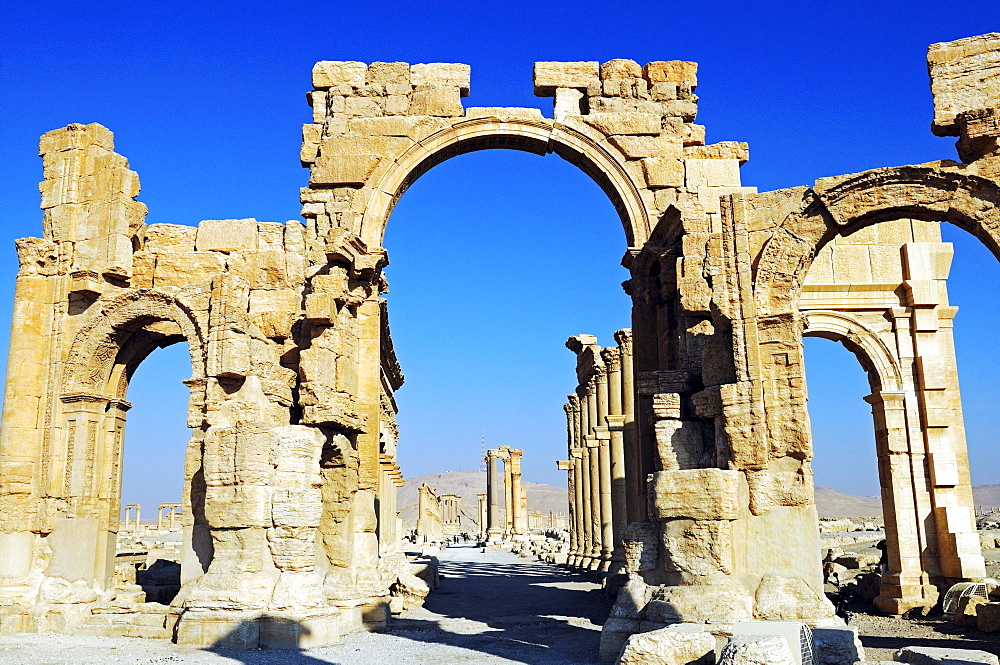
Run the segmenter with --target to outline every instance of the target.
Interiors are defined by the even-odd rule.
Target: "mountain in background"
[[[416,521],[419,486],[425,482],[439,494],[458,494],[461,498],[461,509],[463,521],[478,529],[478,494],[486,492],[486,473],[470,470],[429,474],[408,479],[399,491],[398,500],[401,517],[411,529]],[[856,496],[823,486],[817,486],[815,490],[818,515],[822,518],[866,517],[873,518],[882,518],[881,498],[874,496]],[[523,482],[523,487],[527,488],[529,509],[541,511],[546,516],[550,510],[559,513],[568,514],[567,489],[545,484]],[[975,506],[1000,506],[1000,484],[973,486]]]
[[[399,491],[397,499],[401,517],[409,528],[413,528],[416,522],[418,502],[418,489],[423,482],[434,489],[439,496],[443,494],[458,494],[461,498],[460,505],[463,523],[468,523],[471,530],[478,527],[478,503],[477,494],[486,492],[486,472],[469,470],[429,474],[406,479],[404,485]],[[529,509],[539,511],[546,515],[551,511],[558,513],[568,514],[567,489],[545,484],[522,481],[522,485],[527,491]],[[503,503],[499,510],[503,515]]]
[[[847,494],[822,485],[815,488],[817,509],[820,517],[832,518],[853,517],[882,517],[881,499],[877,497],[864,497]],[[974,503],[977,507],[982,506],[995,507],[1000,506],[1000,484],[973,486]]]

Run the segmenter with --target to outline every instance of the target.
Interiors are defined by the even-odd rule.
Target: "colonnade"
[[[643,474],[635,421],[633,356],[631,329],[622,329],[615,333],[616,346],[600,348],[594,335],[580,335],[570,338],[565,345],[577,355],[577,387],[564,406],[567,419],[568,459],[558,462],[558,468],[568,473],[570,544],[568,563],[574,566],[613,573],[620,572],[624,563],[622,532],[628,524],[645,518]]]

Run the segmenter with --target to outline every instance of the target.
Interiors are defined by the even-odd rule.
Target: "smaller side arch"
[[[902,373],[897,359],[877,334],[848,313],[829,310],[812,310],[804,313],[805,325],[803,336],[820,337],[841,343],[857,356],[862,366],[878,383],[871,386],[873,391],[900,392],[903,388]]]
[[[206,340],[202,324],[192,310],[171,294],[153,289],[133,290],[104,304],[76,334],[66,358],[62,395],[83,394],[106,397],[116,397],[118,391],[109,392],[109,383],[120,352],[137,330],[152,323],[167,322],[175,324],[188,344],[191,359],[193,380],[205,379],[205,354]]]

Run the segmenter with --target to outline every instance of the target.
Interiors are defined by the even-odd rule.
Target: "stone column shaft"
[[[499,471],[497,467],[497,460],[496,451],[490,450],[487,454],[487,499],[488,503],[487,512],[486,538],[488,542],[499,542],[502,532],[499,515],[500,485]]]

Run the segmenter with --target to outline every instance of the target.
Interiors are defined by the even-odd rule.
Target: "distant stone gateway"
[[[313,123],[304,125],[300,156],[310,180],[301,191],[303,221],[205,220],[196,227],[146,223],[138,179],[102,125],[70,125],[41,137],[43,237],[21,239],[0,447],[0,632],[41,631],[172,638],[188,644],[306,646],[334,643],[347,631],[383,624],[404,563],[395,497],[402,478],[396,459],[395,392],[404,380],[393,352],[385,300],[383,233],[396,201],[419,175],[452,156],[495,147],[558,154],[598,182],[614,204],[623,225],[633,320],[607,349],[588,336],[574,337],[579,386],[568,404],[571,564],[630,576],[629,592],[645,587],[644,622],[723,624],[754,618],[831,622],[834,610],[823,597],[802,349],[804,334],[840,339],[857,355],[870,376],[890,561],[877,605],[890,613],[933,604],[941,587],[986,575],[975,525],[946,290],[951,252],[935,225],[948,221],[972,232],[1000,257],[1000,33],[931,46],[929,56],[937,135],[957,136],[960,162],[946,160],[821,179],[813,185],[763,193],[741,185],[739,168],[749,157],[745,142],[704,143],[705,128],[696,124],[695,62],[535,63],[535,94],[554,98],[553,118],[527,108],[463,108],[471,70],[462,64],[320,62],[313,68]],[[117,595],[114,538],[119,528],[121,461],[129,377],[153,349],[184,341],[190,350],[191,370],[183,506],[182,587],[168,607]],[[520,493],[508,498],[511,534],[526,528]],[[493,514],[500,492],[494,487],[480,509],[494,531],[505,528]],[[616,618],[617,636],[639,631],[638,615]]]

